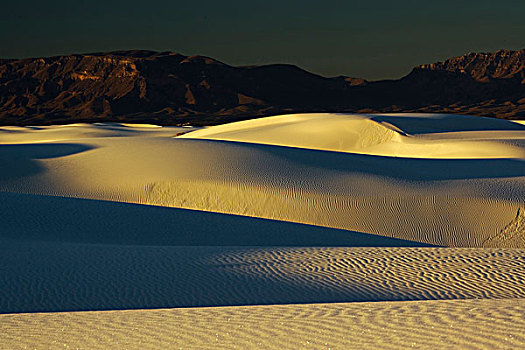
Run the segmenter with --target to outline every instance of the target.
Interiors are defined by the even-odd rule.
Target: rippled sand
[[[522,299],[498,300],[458,300],[316,304],[272,306],[247,306],[177,309],[110,311],[0,315],[0,327],[4,342],[0,347],[26,349],[40,348],[47,349],[61,348],[98,349],[104,348],[121,349],[366,349],[520,349],[525,347],[525,303]]]
[[[8,250],[1,259],[10,266],[0,277],[1,290],[0,309],[4,312],[29,312],[114,309],[183,307],[299,303],[470,299],[498,299],[525,298],[525,290],[522,283],[525,279],[524,250],[506,249],[375,247],[347,248],[226,247],[135,246],[51,243],[7,243]]]

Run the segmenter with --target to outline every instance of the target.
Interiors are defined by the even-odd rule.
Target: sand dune
[[[525,304],[523,300],[477,300],[359,303],[201,308],[162,310],[140,310],[9,315],[0,315],[0,331],[3,336],[1,349],[66,348],[89,348],[156,349],[162,348],[189,349],[297,349],[301,348],[324,349],[404,349],[408,348],[429,349],[517,349],[525,347],[524,320]]]
[[[171,137],[180,129],[162,128],[129,128],[117,125],[88,126],[58,127],[54,137],[62,141],[43,142],[54,129],[50,127],[41,132],[30,130],[15,144],[10,133],[7,138],[8,144],[0,145],[0,157],[5,170],[0,176],[0,191],[115,201],[199,210],[315,225],[443,246],[481,247],[487,245],[499,247],[498,239],[492,239],[502,234],[525,208],[525,168],[523,158],[431,159],[393,157],[251,143]],[[516,232],[507,234],[511,239],[504,246],[523,247],[521,226],[515,225]],[[196,137],[202,132],[212,132],[214,127],[182,135]],[[336,126],[346,116],[335,115]],[[86,138],[78,137],[79,131],[87,133]],[[500,121],[506,133],[507,121]],[[303,116],[293,116],[292,121],[299,119]]]
[[[36,127],[0,127],[0,314],[0,348],[98,347],[156,348],[174,344],[191,348],[374,348],[439,347],[518,348],[523,345],[523,312],[525,265],[525,125],[511,121],[449,115],[405,115],[304,114],[271,117],[199,129],[111,123]],[[191,307],[198,309],[145,310],[77,313],[70,311]],[[81,333],[87,327],[94,332]]]
[[[143,124],[98,123],[94,124],[85,124],[79,123],[75,124],[52,126],[33,126],[29,127],[7,126],[0,126],[0,144],[16,144],[35,143],[65,141],[74,141],[84,139],[110,137],[149,136],[153,135],[157,137],[164,136],[173,136],[182,131],[187,131],[187,128],[160,127],[155,125]]]
[[[304,114],[271,117],[226,124],[200,130],[180,136],[184,138],[196,138],[257,143],[315,149],[397,157],[422,158],[523,158],[525,154],[524,148],[496,142],[498,138],[512,137],[525,140],[525,128],[512,122],[484,118],[447,115],[412,115],[408,114],[384,115]],[[463,132],[470,131],[456,140],[450,138],[421,140],[413,135],[441,132]],[[485,140],[483,131],[497,131]]]

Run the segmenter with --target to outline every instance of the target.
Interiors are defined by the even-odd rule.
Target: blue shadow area
[[[0,181],[35,175],[44,171],[43,167],[34,160],[38,159],[47,159],[67,156],[83,152],[91,149],[94,147],[80,144],[56,143],[40,144],[0,145]]]
[[[378,122],[386,122],[391,124],[410,134],[435,133],[471,131],[525,131],[525,126],[514,122],[501,119],[468,116],[464,116],[441,114],[429,115],[420,117],[410,116],[411,117],[380,115],[371,117],[371,120]]]
[[[185,209],[160,207],[105,201],[9,193],[0,193],[0,238],[18,241],[134,245],[163,246],[349,246],[415,247],[430,246],[422,243],[351,231],[265,219]]]

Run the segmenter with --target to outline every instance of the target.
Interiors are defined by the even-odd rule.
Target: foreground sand
[[[519,349],[525,347],[525,300],[473,300],[323,304],[221,307],[205,308],[113,311],[4,315],[0,315],[0,329],[3,335],[2,349],[49,349],[54,348],[77,349],[310,349],[404,349],[408,348],[431,349]]]
[[[524,345],[525,269],[525,125],[504,120],[446,115],[373,115],[309,114],[272,117],[201,129],[112,124],[0,128],[0,348],[267,348],[520,348]]]

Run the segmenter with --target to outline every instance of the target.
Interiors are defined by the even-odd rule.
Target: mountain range
[[[171,52],[160,52],[140,50],[58,56],[54,57],[18,59],[0,59],[0,125],[37,125],[85,122],[118,122],[151,123],[162,125],[208,125],[277,114],[304,112],[439,112],[485,116],[509,119],[525,119],[525,49],[517,51],[502,50],[492,53],[473,53],[439,62],[417,66],[405,77],[395,80],[370,81],[343,76],[329,78],[308,72],[294,65],[278,64],[255,66],[231,66],[205,56],[186,56]]]

